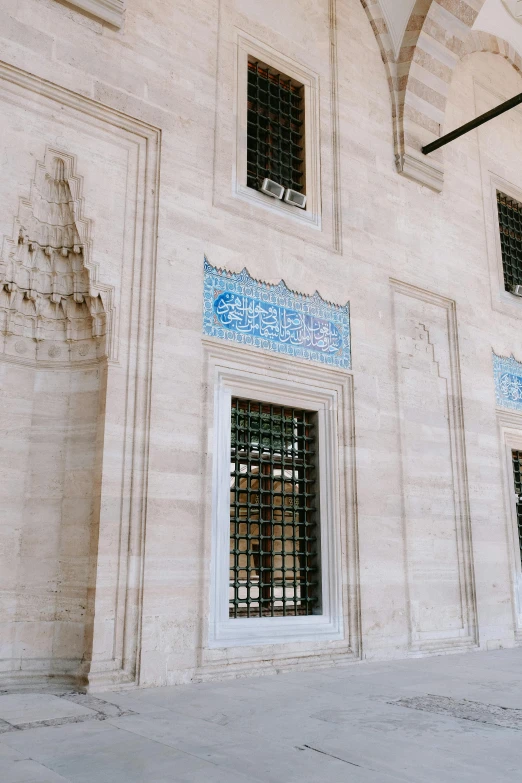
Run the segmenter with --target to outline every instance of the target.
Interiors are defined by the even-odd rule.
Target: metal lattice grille
[[[308,615],[320,613],[320,601],[316,478],[316,413],[234,398],[232,404],[230,523],[230,566],[229,617],[255,617]]]
[[[522,285],[522,204],[502,193],[497,191],[497,197],[500,233],[505,289],[510,291],[514,285]]]
[[[518,497],[517,504],[517,518],[521,559],[522,561],[522,451],[512,451],[513,463],[514,478],[515,488],[515,492]]]
[[[286,188],[290,188],[301,193],[305,193],[304,159],[303,87],[289,78],[258,62],[248,62],[247,166],[247,186],[259,190],[265,178],[270,178]]]

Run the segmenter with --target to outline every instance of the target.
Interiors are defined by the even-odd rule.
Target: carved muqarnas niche
[[[37,163],[29,199],[21,199],[12,239],[5,240],[0,266],[0,315],[5,351],[15,338],[19,351],[21,339],[36,342],[36,356],[40,358],[72,356],[69,351],[59,348],[55,343],[80,343],[74,354],[75,359],[92,359],[94,351],[99,354],[105,350],[106,316],[104,305],[99,294],[93,290],[87,258],[89,247],[89,222],[82,216],[81,179],[74,174],[74,157],[48,148],[43,163]],[[89,350],[93,338],[97,346],[93,351]],[[52,343],[42,352],[44,342]]]

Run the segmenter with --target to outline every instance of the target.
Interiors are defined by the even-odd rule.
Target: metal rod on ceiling
[[[422,148],[423,154],[427,155],[494,118],[515,107],[522,103],[522,93],[512,98],[453,131],[443,136]]]

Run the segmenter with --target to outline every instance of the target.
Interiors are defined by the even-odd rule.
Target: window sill
[[[320,230],[321,228],[321,219],[319,214],[315,214],[311,211],[307,209],[300,209],[285,202],[271,197],[261,192],[242,184],[238,184],[236,188],[236,196],[244,201],[261,207],[273,214],[283,215],[291,219],[311,226]]]
[[[67,4],[87,13],[96,18],[118,29],[122,27],[125,4],[124,0],[67,0]]]
[[[216,622],[211,630],[208,647],[212,649],[227,647],[252,646],[270,644],[282,644],[296,642],[336,641],[344,638],[342,623],[341,617],[308,616],[304,617],[293,617],[233,619]]]

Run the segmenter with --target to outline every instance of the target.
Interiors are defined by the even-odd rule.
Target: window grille
[[[517,497],[517,519],[521,560],[522,562],[522,451],[512,451],[513,463],[515,491]]]
[[[319,559],[316,475],[316,413],[234,398],[232,402],[231,442],[230,555],[229,617],[251,617],[311,615],[320,613]]]
[[[502,257],[505,287],[509,292],[515,285],[522,285],[522,204],[501,192],[497,191],[497,198]]]
[[[257,61],[249,61],[248,66],[247,162],[247,186],[259,190],[265,178],[271,179],[286,188],[290,188],[304,194],[305,190],[304,151],[304,89],[302,85]]]

